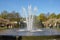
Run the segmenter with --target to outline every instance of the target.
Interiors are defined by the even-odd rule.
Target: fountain
[[[56,36],[57,38],[58,34],[60,37],[60,31],[56,29],[49,29],[45,28],[41,29],[43,28],[39,29],[34,29],[35,26],[34,21],[35,23],[34,15],[35,15],[37,9],[37,7],[34,7],[34,11],[32,12],[32,11],[31,5],[28,6],[28,11],[26,11],[26,10],[23,6],[23,14],[26,19],[25,22],[27,24],[27,28],[25,29],[16,28],[12,29],[1,30],[0,32],[0,36],[46,36],[44,37],[48,36],[46,37],[51,36],[49,37],[54,36],[52,37]],[[35,12],[34,14],[33,12]]]
[[[33,25],[34,23],[32,22],[36,22],[34,20],[34,15],[36,14],[33,14],[37,11],[37,7],[34,7],[34,13],[32,12],[32,8],[30,4],[28,7],[28,11],[26,13],[26,10],[23,6],[23,16],[26,18],[27,30],[25,29],[20,30],[22,29],[18,30],[21,31],[28,31],[32,32],[39,31],[43,31],[40,29],[35,30],[37,29],[34,30],[33,28],[35,26]]]

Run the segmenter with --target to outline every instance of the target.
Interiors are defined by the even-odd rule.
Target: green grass
[[[22,40],[45,40],[52,39],[50,40],[55,39],[60,39],[60,36],[24,36],[23,35]]]

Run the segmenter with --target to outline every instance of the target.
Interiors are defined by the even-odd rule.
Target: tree
[[[17,26],[21,26],[19,24],[20,20],[20,16],[19,13],[15,13],[15,17],[17,18],[15,18],[17,22]]]
[[[7,15],[9,20],[12,21],[19,21],[20,20],[20,16],[18,12],[12,12]]]
[[[46,21],[47,19],[47,18],[44,13],[41,13],[38,17],[38,19],[42,21]]]
[[[2,13],[1,11],[0,17],[6,19],[7,19],[8,12],[7,11],[3,11]]]
[[[60,12],[57,16],[57,18],[60,18]]]
[[[53,13],[49,15],[48,18],[48,19],[52,18],[56,18],[56,14],[54,13]]]

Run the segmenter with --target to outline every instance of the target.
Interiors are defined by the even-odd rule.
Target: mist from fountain
[[[31,5],[28,5],[28,11],[26,11],[26,10],[23,6],[23,16],[27,18],[26,19],[27,29],[25,30],[18,30],[21,31],[28,31],[32,32],[39,31],[43,31],[40,29],[34,30],[33,27],[35,26],[33,24],[34,20],[34,16],[37,10],[37,7],[34,7],[34,12],[33,14]]]
[[[28,17],[26,17],[27,26],[27,30],[31,31],[33,26],[33,17],[31,9],[31,5],[29,5],[28,8]]]

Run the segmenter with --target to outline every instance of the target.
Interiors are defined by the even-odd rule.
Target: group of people
[[[58,22],[57,22],[53,24],[48,24],[48,27],[51,28],[60,28],[60,23]]]

